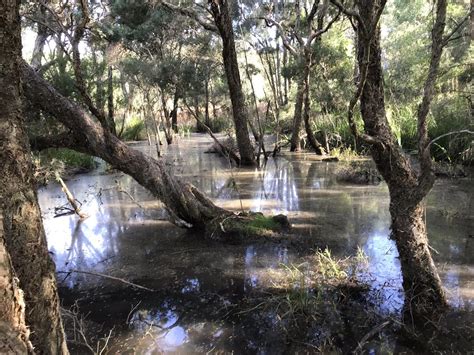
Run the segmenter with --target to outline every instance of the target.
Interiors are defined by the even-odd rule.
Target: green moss
[[[290,229],[290,225],[286,216],[282,215],[278,215],[270,217],[266,216],[258,212],[243,212],[236,215],[218,217],[206,226],[206,234],[207,238],[217,240],[240,241],[247,237],[258,236],[267,236],[271,235],[275,232],[284,231]]]
[[[266,216],[259,214],[255,214],[254,218],[250,220],[250,221],[246,226],[250,231],[269,230],[273,230],[273,231],[281,229],[281,226],[277,223],[273,217]]]

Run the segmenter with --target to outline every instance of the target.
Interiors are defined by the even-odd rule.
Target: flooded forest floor
[[[281,157],[269,160],[264,170],[230,168],[228,162],[214,154],[203,153],[212,142],[205,135],[193,134],[166,149],[164,158],[177,175],[197,186],[220,206],[236,211],[246,210],[287,215],[292,225],[291,232],[270,238],[254,239],[235,244],[206,241],[197,233],[181,229],[168,222],[163,205],[131,178],[119,172],[107,170],[103,163],[93,172],[76,176],[67,183],[89,217],[81,222],[75,215],[55,217],[55,209],[67,203],[59,185],[52,183],[40,189],[39,195],[50,251],[56,263],[59,286],[72,353],[83,354],[107,347],[107,354],[204,353],[257,353],[261,354],[333,352],[338,353],[416,353],[436,350],[463,353],[473,350],[474,262],[474,220],[473,209],[474,181],[472,177],[438,180],[426,201],[426,221],[433,253],[453,311],[439,320],[437,336],[416,339],[401,332],[400,313],[403,302],[400,268],[394,243],[389,239],[388,191],[385,184],[367,185],[337,182],[336,172],[342,163],[316,161],[312,153],[286,153]],[[155,150],[142,142],[132,146],[152,156]],[[146,290],[101,275],[108,275],[143,286]]]

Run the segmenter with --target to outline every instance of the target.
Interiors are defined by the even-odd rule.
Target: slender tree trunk
[[[315,150],[316,154],[320,155],[324,155],[325,153],[324,149],[320,142],[316,138],[312,130],[310,119],[310,97],[309,82],[309,78],[305,81],[304,96],[304,110],[303,114],[305,129],[308,141],[311,148]]]
[[[145,95],[146,101],[146,106],[145,119],[147,123],[148,130],[153,132],[154,141],[157,154],[157,158],[161,156],[160,146],[161,144],[159,132],[159,128],[157,124],[156,119],[154,115],[153,105],[151,101],[149,91],[147,90]],[[149,143],[151,146],[151,140],[149,132],[148,135]]]
[[[222,54],[226,76],[229,88],[230,97],[232,102],[233,118],[235,127],[237,143],[239,150],[242,165],[251,166],[255,166],[256,162],[254,153],[250,139],[247,125],[248,117],[248,112],[242,88],[234,40],[234,34],[232,26],[232,20],[229,11],[229,0],[213,0],[211,3],[211,10],[216,25],[223,42],[223,50]]]
[[[107,118],[108,124],[108,128],[112,134],[117,135],[116,131],[116,127],[114,117],[114,107],[113,86],[113,73],[112,68],[110,65],[108,68],[108,99],[107,97],[108,105],[108,114]]]
[[[379,171],[387,183],[390,193],[390,211],[392,219],[392,232],[391,237],[396,243],[400,258],[405,296],[404,316],[406,320],[412,320],[418,323],[424,322],[424,318],[433,314],[433,311],[446,305],[446,299],[438,273],[430,253],[423,214],[422,202],[432,185],[422,186],[416,173],[392,133],[386,117],[384,101],[383,75],[381,62],[380,29],[378,26],[371,37],[359,27],[358,34],[358,59],[359,67],[368,69],[360,99],[362,116],[364,123],[365,134],[371,138],[371,153]],[[368,24],[373,23],[376,11],[380,5],[380,0],[358,2],[360,16]],[[368,57],[366,52],[370,47]]]
[[[197,95],[195,95],[194,98],[194,106],[196,115],[200,118],[201,116],[200,106],[199,103],[199,99]],[[200,120],[198,121],[197,119],[196,124],[196,131],[199,133],[204,133],[206,132],[206,128],[202,125]]]
[[[37,352],[43,354],[68,354],[60,314],[55,275],[55,267],[49,255],[36,193],[28,139],[21,110],[20,85],[21,40],[20,31],[19,1],[13,0],[0,1],[0,65],[1,71],[0,82],[0,151],[0,208],[3,212],[3,227],[7,249],[11,257],[14,268],[20,280],[20,286],[25,293],[26,309],[26,322],[32,331],[30,339]]]
[[[177,116],[178,112],[179,92],[177,88],[175,90],[173,101],[173,109],[171,113],[171,122],[172,128],[175,133],[178,133],[178,123]]]
[[[293,129],[290,144],[290,151],[298,151],[301,149],[300,142],[300,134],[302,118],[302,113],[304,101],[305,91],[305,86],[306,78],[309,74],[309,66],[305,65],[298,81],[297,86],[297,91],[295,100],[295,104],[293,122]]]
[[[285,105],[289,102],[288,101],[289,81],[288,80],[286,76],[285,75],[283,86],[284,86],[283,105]],[[288,65],[288,52],[285,46],[283,46],[283,67],[287,67]]]
[[[205,82],[205,121],[206,126],[210,127],[210,122],[209,103],[209,78],[207,78]]]
[[[39,23],[37,25],[38,28],[33,51],[31,62],[31,66],[37,70],[41,67],[41,64],[44,53],[44,46],[48,37],[48,31],[47,27]],[[45,16],[46,10],[44,6],[39,6],[38,12],[37,14],[42,20],[46,22]]]

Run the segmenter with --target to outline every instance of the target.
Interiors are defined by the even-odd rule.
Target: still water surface
[[[110,344],[112,353],[153,353],[168,352],[187,353],[212,351],[278,353],[282,342],[272,330],[278,322],[272,314],[256,323],[249,317],[240,324],[226,320],[236,303],[256,290],[272,286],[271,271],[281,268],[283,264],[298,264],[302,256],[287,244],[263,243],[243,245],[227,245],[202,240],[200,236],[175,227],[166,221],[166,213],[160,203],[130,177],[118,172],[104,173],[104,165],[94,172],[77,176],[67,183],[89,217],[82,222],[74,215],[54,218],[54,208],[67,203],[58,185],[52,183],[38,192],[50,250],[56,263],[61,294],[66,306],[78,299],[82,312],[90,312],[89,320],[104,326],[97,331],[105,333],[115,326]],[[366,186],[337,183],[334,173],[340,163],[317,162],[311,153],[289,154],[269,160],[265,169],[246,170],[230,169],[227,162],[213,154],[203,153],[210,144],[208,137],[195,134],[166,149],[165,158],[176,174],[200,188],[220,206],[237,211],[244,209],[273,214],[282,213],[288,215],[296,238],[310,246],[308,253],[327,247],[340,257],[354,255],[359,245],[369,257],[368,271],[359,276],[368,282],[380,297],[381,312],[397,312],[403,303],[399,265],[395,245],[389,238],[388,192],[386,185]],[[473,201],[474,183],[472,179],[438,180],[427,199],[427,226],[433,252],[452,305],[458,307],[474,307],[474,230]],[[121,283],[88,274],[63,273],[72,270],[90,271],[126,279],[156,290],[154,293],[132,289]],[[134,144],[135,148],[153,156],[154,149],[144,144]]]

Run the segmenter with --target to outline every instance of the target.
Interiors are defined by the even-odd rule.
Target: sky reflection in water
[[[84,203],[83,209],[90,217],[80,222],[75,215],[53,218],[53,208],[66,202],[58,186],[53,183],[39,191],[39,196],[50,250],[59,271],[85,270],[121,276],[153,277],[163,272],[176,273],[182,294],[191,294],[206,291],[220,292],[219,288],[238,287],[244,293],[265,284],[264,271],[279,268],[283,265],[298,261],[282,246],[247,246],[243,251],[238,248],[209,253],[205,246],[188,253],[178,251],[167,252],[166,245],[184,233],[165,221],[166,214],[160,203],[132,179],[122,174],[106,175],[94,173],[75,177],[68,185],[78,199]],[[314,238],[314,245],[334,247],[341,256],[355,253],[357,246],[361,246],[370,259],[368,273],[363,275],[379,293],[385,311],[399,310],[403,302],[400,278],[400,267],[395,246],[389,238],[388,196],[386,186],[363,186],[341,185],[336,182],[333,174],[337,164],[311,161],[311,154],[297,154],[269,161],[265,170],[256,171],[229,170],[228,163],[214,155],[202,153],[210,142],[207,137],[196,136],[181,141],[179,146],[169,147],[165,157],[177,174],[194,184],[211,197],[221,206],[238,211],[242,208],[269,213],[283,213],[288,215],[296,232],[303,238]],[[472,206],[473,181],[459,182],[439,181],[428,198],[428,229],[432,246],[439,253],[434,256],[439,266],[442,279],[449,292],[450,303],[457,306],[474,306],[473,240],[467,237],[474,229],[472,217],[452,224],[454,216]],[[158,348],[167,351],[179,349],[182,344],[191,341],[187,330],[180,325],[179,316],[166,302],[153,309],[136,309],[131,322],[133,331],[144,333],[153,324],[157,325],[153,338],[155,345],[148,344],[146,349]],[[104,282],[96,277],[82,274],[70,274],[62,286],[89,288]],[[114,189],[117,180],[145,209],[141,208],[127,196]],[[154,266],[166,255],[175,254],[166,266]],[[207,263],[211,266],[199,275],[193,266]],[[232,277],[226,275],[230,272],[242,277],[242,285]],[[154,150],[146,146],[138,146],[140,150],[153,154]],[[212,328],[214,333],[223,336],[220,328]],[[215,267],[220,276],[211,274]]]

